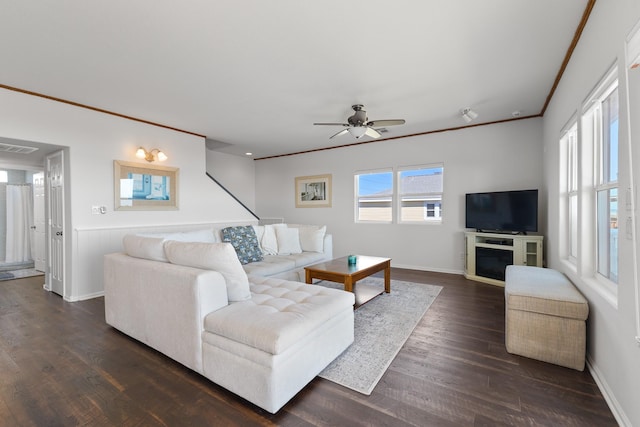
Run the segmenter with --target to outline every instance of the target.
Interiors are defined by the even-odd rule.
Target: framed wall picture
[[[331,207],[331,174],[326,175],[322,175],[298,177],[295,178],[295,202],[297,208],[310,207]]]
[[[115,199],[114,210],[122,211],[129,210],[178,210],[178,183],[179,169],[177,168],[114,160],[114,195]]]

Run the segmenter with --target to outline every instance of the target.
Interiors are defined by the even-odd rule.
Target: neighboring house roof
[[[414,194],[437,193],[442,192],[443,180],[443,176],[440,172],[439,174],[419,175],[403,177],[401,185],[403,190],[403,194],[407,195]],[[392,197],[393,191],[392,187],[360,198],[362,199],[388,197]]]
[[[436,193],[442,192],[443,184],[443,176],[440,172],[436,174],[424,175],[420,175],[404,177],[401,182],[403,194],[413,194]]]

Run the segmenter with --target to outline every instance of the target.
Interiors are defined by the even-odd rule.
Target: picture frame
[[[114,160],[114,210],[123,211],[178,210],[179,168]]]
[[[295,178],[295,204],[296,208],[331,207],[332,201],[332,174],[324,174],[326,175],[304,176]]]

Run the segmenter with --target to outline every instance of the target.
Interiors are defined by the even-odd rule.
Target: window
[[[593,193],[596,217],[595,221],[596,237],[595,251],[596,257],[596,272],[616,284],[618,280],[618,127],[619,121],[617,71],[613,70],[601,86],[587,102],[588,109],[583,115],[583,125],[586,142],[591,142],[594,150],[594,166]]]
[[[393,218],[393,173],[391,169],[386,170],[366,172],[357,174],[355,176],[356,212],[356,222],[392,222]]]
[[[571,262],[575,263],[578,256],[578,150],[577,127],[577,122],[574,122],[561,139],[561,147],[563,147],[565,157],[564,182],[564,187],[565,201],[565,222],[566,232],[565,236],[567,244],[567,257]]]
[[[0,170],[0,183],[7,183],[8,181],[8,172],[5,170]]]
[[[442,219],[443,170],[443,166],[440,164],[408,169],[402,169],[397,173],[398,177],[399,222],[420,222],[439,223]]]

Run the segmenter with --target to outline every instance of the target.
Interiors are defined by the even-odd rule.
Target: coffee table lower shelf
[[[383,289],[373,286],[365,284],[360,284],[355,287],[354,288],[353,292],[355,296],[355,301],[354,308],[358,308],[378,296],[384,294]]]
[[[354,292],[356,302],[353,308],[357,308],[379,295],[383,293],[383,290],[375,286],[355,283],[380,271],[384,271],[384,292],[390,293],[390,263],[391,259],[358,255],[356,265],[348,265],[347,257],[339,258],[329,261],[305,267],[305,279],[307,284],[312,284],[314,279],[325,280],[344,284],[344,291]]]

